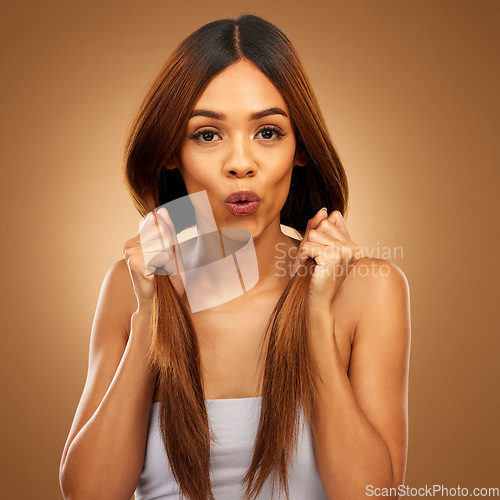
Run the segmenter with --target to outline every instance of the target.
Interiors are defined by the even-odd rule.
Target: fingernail
[[[327,207],[322,207],[320,210],[320,211],[323,210],[327,211]]]

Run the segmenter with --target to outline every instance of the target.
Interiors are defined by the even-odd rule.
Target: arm
[[[323,308],[310,316],[310,328],[313,353],[324,385],[320,383],[320,400],[312,423],[313,429],[317,434],[315,449],[319,473],[329,498],[354,500],[367,497],[367,486],[371,484],[373,492],[377,488],[395,488],[404,481],[407,449],[407,404],[410,332],[409,288],[406,278],[400,269],[392,263],[377,259],[362,259],[359,263],[375,262],[374,274],[366,276],[349,276],[342,286],[353,286],[363,308],[356,325],[348,375],[344,370],[335,337],[335,320],[329,309]],[[391,273],[383,275],[388,268]]]
[[[149,415],[154,389],[154,377],[147,363],[147,354],[151,340],[150,323],[151,310],[137,309],[137,303],[126,262],[122,260],[113,265],[106,275],[99,298],[91,334],[87,379],[62,456],[60,468],[60,485],[65,498],[78,499],[129,499],[135,490],[143,465]]]

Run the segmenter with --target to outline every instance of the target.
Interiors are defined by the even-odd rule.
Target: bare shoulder
[[[374,289],[372,287],[408,287],[408,281],[404,273],[399,266],[387,260],[373,257],[362,257],[356,264],[348,275],[349,280],[345,279],[347,284],[348,280],[350,285],[362,290]]]
[[[410,293],[408,279],[400,267],[388,260],[370,257],[362,257],[351,270],[343,285],[343,292],[352,306],[351,312],[353,316],[355,331],[359,330],[359,326],[372,318],[375,311],[391,311],[395,314],[409,314],[409,303]]]

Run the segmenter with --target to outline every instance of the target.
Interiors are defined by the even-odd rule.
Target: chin
[[[260,221],[257,217],[251,216],[234,216],[229,219],[225,219],[219,224],[217,221],[217,225],[219,229],[226,228],[239,228],[244,229],[251,233],[252,237],[254,239],[261,235],[266,226],[261,219]]]
[[[232,217],[229,219],[225,219],[219,224],[218,222],[217,224],[219,228],[243,228],[248,230],[252,232],[263,224],[254,217]]]

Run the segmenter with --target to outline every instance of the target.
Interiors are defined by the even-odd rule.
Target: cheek
[[[282,189],[290,184],[291,176],[293,168],[293,156],[284,155],[275,161],[270,171],[269,181],[273,184],[278,188]]]
[[[292,173],[292,167],[289,165],[281,165],[280,168],[276,167],[273,171],[271,176],[268,178],[267,193],[267,200],[270,204],[271,210],[281,211],[285,203],[289,193]]]
[[[264,171],[268,169],[272,172],[271,176],[277,180],[281,179],[287,176],[293,167],[294,154],[295,150],[295,146],[294,142],[289,142],[291,143],[283,144],[275,148],[270,148],[263,151],[259,151],[255,159],[259,165],[261,165]]]
[[[208,167],[207,162],[202,159],[204,158],[197,158],[191,155],[185,153],[180,156],[182,165],[179,168],[181,174],[186,184],[204,185],[209,185],[213,180]]]

